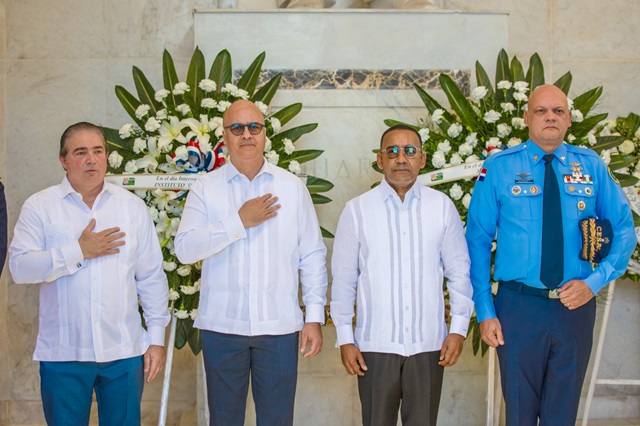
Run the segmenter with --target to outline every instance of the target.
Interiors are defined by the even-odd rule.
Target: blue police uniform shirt
[[[471,261],[471,279],[474,291],[473,296],[478,321],[495,318],[496,314],[491,291],[491,249],[493,240],[497,236],[497,246],[494,269],[494,281],[518,281],[537,288],[546,288],[540,279],[542,224],[542,210],[545,164],[543,157],[546,153],[532,141],[527,142],[494,155],[486,160],[477,179],[469,208],[466,235]],[[636,243],[634,224],[630,207],[622,189],[599,156],[592,150],[563,143],[554,152],[553,167],[559,181],[563,219],[564,241],[564,266],[563,283],[573,279],[583,280],[595,294],[606,284],[624,273]],[[579,258],[582,245],[578,222],[582,219],[594,217],[608,219],[614,231],[610,253],[594,270],[590,263]]]

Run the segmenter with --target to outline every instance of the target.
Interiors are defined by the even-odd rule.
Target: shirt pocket
[[[78,238],[75,234],[72,224],[67,222],[53,222],[46,225],[44,231],[46,245],[45,250],[61,247],[61,246],[78,239]]]
[[[508,213],[523,220],[539,220],[542,215],[542,204],[541,189],[539,185],[533,184],[512,184],[507,186],[507,196],[509,200],[507,212]],[[504,212],[504,206],[502,208]]]
[[[564,184],[563,210],[563,214],[571,219],[580,220],[582,219],[596,216],[596,191],[594,185],[574,184]]]

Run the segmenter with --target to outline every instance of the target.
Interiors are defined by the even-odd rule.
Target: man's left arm
[[[324,307],[326,303],[326,295],[328,283],[326,265],[326,248],[323,241],[318,221],[309,192],[302,182],[299,182],[299,200],[298,239],[300,259],[299,263],[300,279],[302,287],[302,298],[306,311],[305,324],[301,333],[300,349],[303,353],[308,343],[311,348],[305,353],[305,357],[314,356],[320,352],[322,345],[322,337],[321,326],[325,320]]]
[[[445,340],[441,351],[439,364],[445,367],[454,365],[462,351],[463,343],[468,331],[468,327],[473,310],[472,296],[473,292],[469,276],[470,262],[463,226],[458,213],[452,202],[447,199],[445,210],[445,229],[441,251],[441,256],[444,268],[444,274],[447,279],[447,289],[450,297],[451,315],[450,333]]]

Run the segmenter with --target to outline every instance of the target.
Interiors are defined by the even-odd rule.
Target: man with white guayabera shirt
[[[200,329],[212,425],[243,425],[250,375],[258,424],[273,425],[293,425],[293,412],[297,375],[298,350],[308,357],[318,355],[322,345],[321,325],[324,321],[327,283],[326,268],[326,251],[310,195],[304,183],[295,175],[269,163],[264,157],[266,134],[263,114],[251,101],[241,100],[233,103],[223,116],[223,140],[229,151],[230,162],[202,177],[191,187],[175,241],[176,256],[183,263],[193,263],[203,259],[200,304],[194,326]],[[302,299],[306,308],[306,319],[302,314],[298,299],[299,280],[302,285]]]
[[[162,268],[162,255],[153,223],[144,202],[128,191],[105,181],[107,162],[106,142],[101,127],[82,121],[67,128],[61,137],[59,159],[66,173],[61,183],[34,194],[23,205],[9,250],[9,267],[14,280],[18,284],[39,283],[40,297],[38,338],[33,358],[40,361],[41,391],[46,422],[51,425],[88,424],[93,394],[95,389],[100,425],[140,425],[140,403],[145,379],[148,384],[163,367],[165,326],[169,323],[167,278]],[[145,328],[139,313],[139,305],[143,311]]]
[[[357,376],[364,425],[395,426],[400,408],[403,425],[436,425],[444,368],[455,364],[461,352],[473,309],[472,289],[469,277],[470,263],[461,220],[453,202],[443,193],[416,183],[417,177],[426,160],[419,133],[411,127],[398,125],[387,129],[381,139],[377,162],[385,177],[379,186],[348,202],[340,218],[335,238],[332,265],[333,273],[331,315],[336,327],[343,365],[348,373]],[[447,279],[451,308],[451,326],[447,331],[443,290],[443,277]],[[356,300],[357,310],[355,333],[352,326]]]

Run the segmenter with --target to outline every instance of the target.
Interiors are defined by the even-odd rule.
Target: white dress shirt
[[[162,267],[162,255],[154,227],[147,208],[142,200],[125,190],[106,182],[91,209],[87,206],[65,177],[61,183],[33,195],[25,202],[16,225],[9,251],[9,265],[14,281],[19,284],[40,283],[39,330],[33,360],[48,361],[82,361],[107,362],[142,355],[150,345],[164,345],[164,331],[169,320],[167,279]],[[92,218],[96,220],[95,232],[118,226],[125,234],[125,245],[120,247],[120,253],[91,259],[84,259],[78,240]],[[138,308],[140,300],[147,329],[143,328]]]
[[[447,288],[450,296],[451,314],[450,331],[466,336],[473,305],[469,271],[470,262],[462,224],[457,211],[450,199],[440,192],[416,183],[406,194],[403,202],[384,179],[379,186],[348,202],[340,218],[335,238],[332,265],[333,272],[331,315],[337,330],[337,346],[354,343],[364,352],[394,353],[404,356],[440,350],[447,333],[443,292],[443,277],[447,277]],[[357,311],[355,337],[352,325],[356,298]]]
[[[306,187],[298,177],[265,161],[258,175],[251,182],[230,163],[203,176],[191,187],[175,241],[176,255],[182,263],[193,263],[203,259],[201,295],[195,327],[223,333],[249,336],[256,335],[281,335],[300,331],[304,322],[298,299],[299,280],[302,285],[302,300],[306,308],[306,321],[323,323],[327,284],[326,263],[326,250],[310,195]],[[268,193],[276,195],[281,206],[276,216],[257,226],[245,229],[237,212],[246,201]]]

